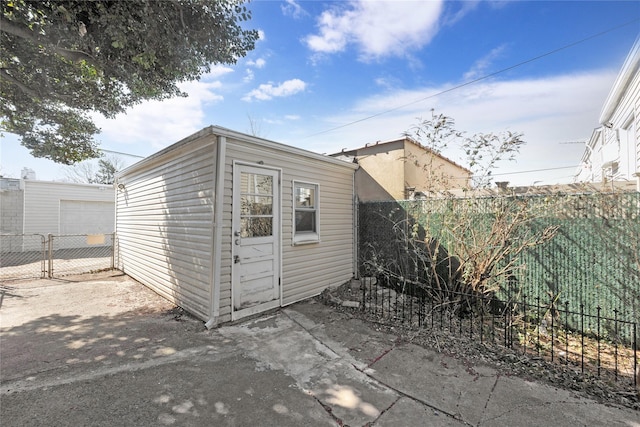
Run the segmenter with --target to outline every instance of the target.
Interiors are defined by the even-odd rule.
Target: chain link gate
[[[106,234],[80,234],[58,235],[48,234],[47,236],[40,234],[0,234],[0,281],[14,280],[34,278],[51,278],[110,269],[115,267],[115,232]]]
[[[90,234],[48,235],[48,277],[50,278],[73,274],[79,274],[114,268],[114,239],[115,233],[109,234]]]

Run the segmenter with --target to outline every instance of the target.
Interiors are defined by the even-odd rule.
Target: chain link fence
[[[496,289],[496,295],[508,302],[526,295],[530,300],[551,301],[550,311],[568,303],[572,307],[585,306],[586,314],[594,316],[599,306],[608,313],[618,312],[619,320],[640,324],[640,192],[624,193],[564,194],[432,199],[359,203],[360,274],[376,276],[387,274],[401,278],[435,286],[439,284],[433,277],[441,278],[449,290],[459,290],[454,286],[464,281],[464,269],[460,268],[462,262],[472,267],[486,261],[481,255],[489,252],[484,242],[492,242],[506,246],[532,235],[540,234],[548,227],[557,227],[557,234],[549,241],[540,245],[523,246],[522,251],[513,255],[516,261],[509,275],[487,282],[486,289]],[[496,217],[512,211],[524,218],[518,222],[498,222]],[[503,231],[512,226],[507,240],[502,242],[488,238]],[[492,265],[496,268],[512,260],[510,255]],[[570,326],[578,328],[578,318],[569,316]],[[462,279],[453,274],[461,273]]]
[[[25,235],[16,235],[4,234],[0,235],[0,281],[34,278],[51,278],[97,271],[114,268],[115,233],[99,234],[43,235],[39,234]]]
[[[46,272],[47,265],[46,236],[39,234],[0,234],[0,281],[12,279],[37,278],[42,278],[46,277],[47,271]]]

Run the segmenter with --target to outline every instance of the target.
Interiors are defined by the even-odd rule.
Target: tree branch
[[[39,97],[37,93],[26,86],[20,81],[14,77],[3,68],[0,68],[0,79],[8,82],[16,86],[24,93],[29,96],[33,98],[37,98]]]
[[[25,27],[18,25],[14,22],[0,16],[0,31],[4,32],[29,41],[35,44],[47,46],[50,50],[68,60],[74,62],[78,62],[84,60],[95,66],[99,65],[94,57],[87,53],[79,50],[63,48],[53,45]]]

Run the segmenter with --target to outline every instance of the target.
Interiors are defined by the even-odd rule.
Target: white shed
[[[118,239],[118,268],[160,294],[207,322],[208,326],[233,320],[298,301],[318,294],[328,286],[341,284],[353,276],[355,268],[354,172],[358,165],[214,126],[204,129],[129,167],[117,175],[116,228]]]

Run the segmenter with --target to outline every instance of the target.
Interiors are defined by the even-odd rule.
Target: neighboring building
[[[404,138],[396,140],[372,144],[356,149],[342,151],[331,156],[352,161],[361,166],[356,173],[356,191],[360,201],[397,200],[420,198],[435,192],[452,189],[469,187],[471,183],[472,172],[441,155],[421,145],[409,138]]]
[[[218,127],[210,126],[119,172],[117,179],[116,229],[118,237],[117,268],[205,321],[208,326],[237,319],[317,295],[329,286],[341,284],[353,277],[355,269],[355,239],[353,178],[357,165]]]
[[[79,234],[98,234],[113,233],[115,225],[115,197],[114,188],[109,185],[84,184],[0,178],[0,233],[17,235],[24,234],[60,235]],[[33,250],[33,248],[8,248],[3,245],[1,251],[16,250]],[[16,242],[20,240],[5,239]]]
[[[0,232],[6,234],[86,234],[113,233],[115,224],[115,189],[110,185],[85,184],[11,179],[12,178],[0,178]]]
[[[629,181],[637,181],[640,166],[640,37],[634,44],[604,104],[599,120],[601,125],[594,130],[583,155],[581,165],[576,174],[575,181],[580,182],[600,182],[624,180]]]
[[[0,234],[23,234],[24,213],[24,191],[21,179],[0,178]]]

